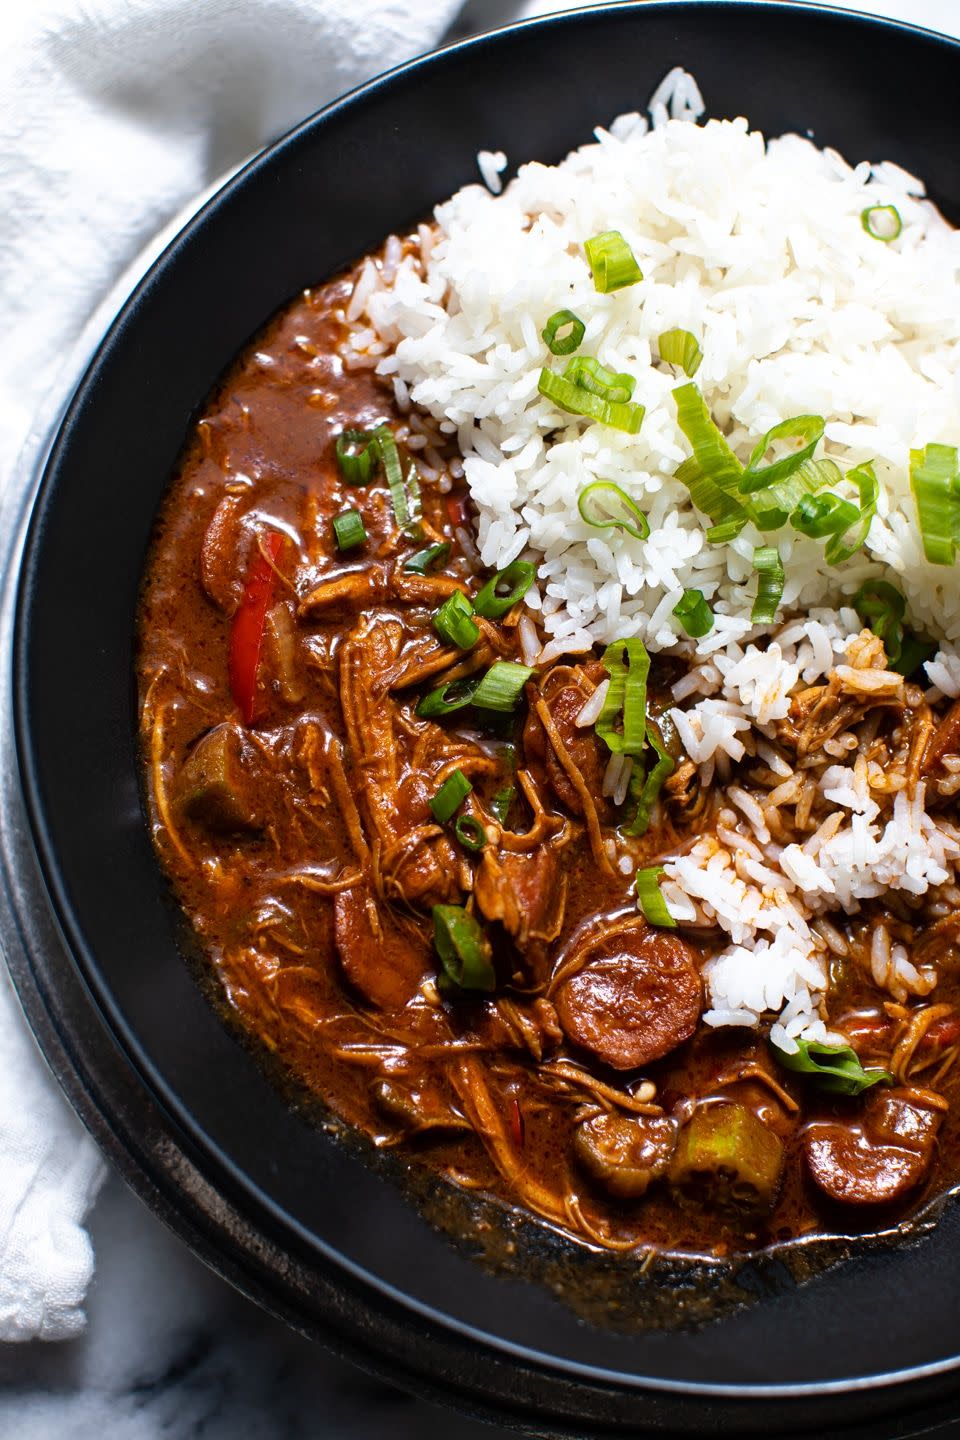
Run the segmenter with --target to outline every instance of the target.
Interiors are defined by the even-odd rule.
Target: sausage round
[[[651,928],[639,917],[609,925],[585,942],[585,962],[571,978],[561,983],[554,1000],[561,1025],[569,1040],[618,1070],[630,1070],[665,1056],[693,1034],[702,1010],[702,985],[695,948],[676,936]]]
[[[845,1204],[878,1205],[900,1200],[927,1177],[933,1157],[936,1136],[943,1114],[929,1104],[923,1092],[897,1088],[871,1098],[859,1122],[820,1122],[809,1126],[805,1141],[806,1160],[813,1180],[829,1198]]]

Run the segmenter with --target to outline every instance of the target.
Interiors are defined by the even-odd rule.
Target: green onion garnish
[[[639,430],[645,414],[645,406],[631,402],[612,402],[589,390],[547,369],[542,369],[538,383],[539,392],[565,412],[586,417],[630,434],[636,434]]]
[[[900,659],[904,632],[903,621],[906,609],[905,599],[892,584],[880,579],[865,581],[853,598],[853,605],[859,617],[883,643],[889,661],[894,662]]]
[[[857,484],[859,495],[859,515],[850,531],[831,537],[825,546],[824,555],[828,564],[836,565],[844,562],[860,549],[865,541],[875,514],[879,492],[879,483],[871,463],[866,462],[848,472],[846,479]]]
[[[906,629],[902,637],[899,656],[892,660],[888,657],[889,667],[907,678],[911,676],[928,660],[932,658],[939,648],[937,642],[931,641]]]
[[[700,589],[685,589],[681,599],[674,608],[673,615],[679,619],[685,632],[692,637],[699,638],[709,633],[714,627],[714,616]]]
[[[594,357],[578,356],[568,362],[563,372],[563,378],[611,403],[625,403],[631,399],[636,385],[636,379],[627,372],[613,372]]]
[[[507,820],[516,792],[516,786],[510,785],[502,789],[495,794],[489,806],[490,811],[501,826],[505,828]]]
[[[463,592],[458,590],[450,594],[433,616],[433,625],[436,632],[445,643],[453,645],[465,650],[469,649],[479,640],[480,630],[472,618],[473,606],[469,598]]]
[[[932,565],[953,565],[960,538],[960,476],[958,472],[958,452],[956,447],[940,444],[929,444],[922,450],[910,450],[910,482],[917,509],[925,556]]]
[[[649,670],[649,657],[643,642],[638,639],[627,639],[614,642],[606,648],[602,660],[610,679],[602,709],[595,725],[596,733],[605,743],[611,753],[638,756],[642,753],[646,732],[646,683]],[[622,731],[615,728],[622,712]]]
[[[737,493],[744,469],[713,420],[697,386],[689,383],[674,390],[679,426],[693,449],[694,454],[677,469],[676,477],[689,488],[694,505],[714,522],[706,535],[711,544],[736,538],[750,518]]]
[[[752,452],[740,483],[740,493],[747,494],[766,489],[793,474],[806,460],[811,459],[825,429],[825,421],[821,416],[801,415],[779,423],[770,429],[762,438]],[[766,465],[762,463],[770,448],[776,441],[801,440],[800,448]]]
[[[888,205],[868,207],[861,212],[861,225],[870,237],[888,244],[899,237],[903,227],[901,217],[895,205]]]
[[[457,989],[489,992],[494,990],[496,982],[490,942],[476,919],[460,906],[436,904],[433,908],[434,944],[446,977]]]
[[[646,740],[658,756],[656,762],[645,778],[639,759],[635,759],[630,785],[630,794],[636,805],[634,814],[630,822],[621,828],[624,834],[635,836],[643,835],[649,827],[653,808],[664,782],[674,771],[676,763],[664,746],[657,722],[648,717],[646,727]]]
[[[570,309],[560,309],[550,316],[542,333],[542,337],[551,353],[557,357],[573,353],[582,342],[585,332],[585,325]]]
[[[438,823],[443,824],[450,820],[473,788],[471,782],[459,769],[455,769],[429,801],[430,808]]]
[[[834,1045],[812,1040],[797,1040],[797,1052],[790,1054],[771,1042],[771,1047],[778,1063],[788,1070],[813,1077],[818,1088],[829,1093],[850,1096],[856,1096],[879,1082],[893,1083],[893,1076],[883,1068],[864,1069],[855,1051],[849,1045]]]
[[[415,467],[411,467],[405,484],[396,440],[388,425],[382,423],[373,432],[378,448],[384,471],[397,524],[407,534],[414,535],[418,532],[419,500],[419,486],[417,482]]]
[[[332,524],[337,546],[341,552],[350,550],[364,543],[367,537],[363,520],[359,512],[354,509],[349,509],[333,517]]]
[[[468,815],[463,815],[458,818],[454,826],[455,835],[462,846],[470,853],[480,853],[487,843],[487,835],[482,823],[475,817]]]
[[[375,433],[349,429],[341,432],[337,439],[335,448],[336,456],[343,479],[350,485],[361,486],[368,484],[374,473],[379,457],[379,448]]]
[[[496,661],[484,675],[472,695],[472,703],[476,708],[505,712],[515,709],[525,684],[536,673],[534,669],[514,662]]]
[[[528,591],[534,579],[535,567],[531,563],[517,560],[492,576],[481,589],[474,601],[475,612],[485,618],[497,619],[506,614]]]
[[[643,275],[630,247],[619,231],[612,230],[598,234],[585,242],[584,248],[596,290],[600,293],[608,293],[635,284],[643,279]]]
[[[635,886],[639,901],[645,917],[650,924],[665,928],[676,928],[677,923],[670,913],[659,886],[659,878],[663,871],[662,865],[642,869],[637,872]]]
[[[478,677],[472,676],[465,679],[451,681],[438,687],[423,697],[417,705],[415,713],[422,718],[440,718],[458,711],[471,703],[479,682]]]
[[[635,503],[619,485],[609,481],[596,481],[585,487],[578,497],[578,508],[581,516],[587,524],[594,528],[603,529],[611,528],[625,531],[636,538],[643,540],[649,538],[650,530],[648,519]]]
[[[660,335],[658,342],[658,348],[661,361],[680,367],[687,377],[692,379],[700,367],[703,356],[700,344],[692,333],[683,329],[672,329]]]
[[[753,566],[759,577],[758,592],[752,608],[751,619],[753,624],[767,624],[774,620],[782,597],[785,581],[785,571],[777,548],[770,546],[756,547],[753,556]]]
[[[451,547],[449,542],[442,542],[418,551],[405,562],[402,567],[403,571],[425,575],[433,568],[445,562]]]
[[[804,495],[790,517],[792,527],[809,538],[820,539],[843,534],[859,519],[860,511],[856,505],[832,493]]]
[[[762,531],[776,530],[783,527],[804,497],[815,494],[825,485],[839,483],[843,478],[838,466],[831,459],[817,460],[806,458],[789,474],[758,490],[744,496],[742,502],[754,524]]]

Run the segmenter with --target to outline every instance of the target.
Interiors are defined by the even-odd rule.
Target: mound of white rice
[[[955,569],[926,563],[909,483],[909,451],[932,442],[960,443],[960,237],[924,198],[924,184],[890,163],[849,163],[795,134],[768,141],[742,120],[696,124],[704,108],[692,76],[672,71],[651,101],[649,117],[623,115],[557,166],[529,163],[503,188],[504,154],[481,153],[482,185],[467,186],[436,210],[436,230],[421,227],[421,253],[365,270],[348,318],[369,320],[370,359],[393,382],[402,407],[412,399],[458,439],[478,519],[483,564],[500,569],[523,553],[536,561],[538,581],[526,598],[546,636],[541,662],[630,636],[686,655],[694,664],[675,690],[674,723],[704,782],[729,780],[731,763],[768,749],[797,685],[817,683],[846,664],[861,623],[848,602],[867,578],[883,574],[904,592],[912,625],[943,644],[927,674],[940,695],[960,695],[960,586]],[[762,1015],[778,1014],[772,1037],[789,1050],[798,1037],[829,1038],[819,1012],[832,944],[843,944],[823,917],[896,888],[917,895],[954,882],[960,832],[926,814],[922,785],[882,816],[857,754],[846,753],[818,782],[837,813],[827,833],[782,850],[772,844],[759,806],[746,792],[730,784],[719,830],[666,864],[665,897],[678,920],[706,919],[726,932],[728,945],[707,964],[711,1024],[756,1025]],[[689,453],[671,392],[683,379],[658,361],[657,336],[675,326],[694,332],[705,355],[696,380],[713,415],[744,462],[767,429],[798,414],[820,414],[827,422],[822,450],[844,469],[872,460],[881,484],[877,511],[862,551],[839,568],[825,564],[823,545],[787,528],[770,537],[748,526],[731,545],[708,545],[704,520],[673,473]],[[541,366],[557,368],[540,335],[550,314],[571,308],[587,326],[580,352],[633,376],[646,419],[635,436],[568,416],[537,392]],[[588,527],[576,509],[581,490],[597,479],[617,482],[649,517],[649,539]],[[642,282],[609,295],[595,291],[583,242],[611,228],[622,231],[644,271]],[[802,616],[766,642],[773,627],[752,626],[754,547],[777,543],[787,575],[781,610]],[[897,998],[928,993],[937,980],[881,939],[871,962],[875,981]],[[686,587],[701,590],[716,614],[715,628],[696,643],[687,640],[672,612]],[[889,245],[864,232],[862,211],[889,203],[900,211],[903,232]],[[630,773],[622,764],[608,787],[622,796]]]

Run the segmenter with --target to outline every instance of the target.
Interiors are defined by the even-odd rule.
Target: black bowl
[[[698,75],[713,116],[747,115],[770,135],[796,128],[858,160],[889,158],[923,175],[946,214],[960,216],[960,157],[954,121],[960,47],[933,35],[829,10],[772,4],[644,3],[581,12],[486,37],[405,67],[309,120],[234,177],[174,241],[124,307],[75,395],[50,456],[34,512],[19,589],[14,676],[17,745],[30,822],[51,910],[25,880],[18,895],[22,925],[32,930],[29,962],[15,969],[33,1024],[80,1111],[130,1179],[206,1258],[263,1303],[395,1379],[548,1433],[725,1428],[738,1434],[869,1425],[871,1433],[909,1433],[921,1406],[951,1407],[960,1355],[960,1312],[947,1279],[960,1258],[956,1207],[922,1243],[858,1257],[799,1289],[774,1265],[740,1280],[764,1292],[753,1306],[695,1331],[614,1332],[583,1320],[539,1285],[488,1273],[431,1227],[400,1192],[331,1135],[304,1122],[215,1016],[176,949],[176,922],[142,821],[137,776],[132,652],[138,583],[154,516],[191,419],[226,363],[270,314],[302,287],[326,277],[473,177],[478,148],[504,148],[513,160],[555,160],[619,111],[638,107],[667,69],[680,62]]]

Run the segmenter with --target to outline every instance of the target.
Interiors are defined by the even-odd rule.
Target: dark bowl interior
[[[917,1392],[877,1390],[878,1381],[925,1368],[924,1394],[947,1384],[960,1354],[960,1311],[942,1277],[960,1258],[956,1207],[923,1243],[855,1259],[803,1288],[773,1286],[761,1303],[696,1332],[617,1334],[584,1322],[539,1286],[489,1274],[459,1252],[358,1156],[300,1118],[220,1022],[177,951],[175,919],[142,820],[137,777],[132,649],[138,585],[152,522],[191,419],[227,362],[266,318],[298,290],[331,274],[476,176],[476,150],[504,148],[512,161],[557,159],[621,110],[638,108],[667,69],[680,62],[698,76],[712,116],[746,115],[769,134],[798,129],[858,160],[889,158],[921,174],[948,215],[960,216],[960,159],[954,117],[960,46],[925,33],[810,7],[750,4],[655,3],[584,12],[485,38],[402,69],[311,119],[235,177],[169,247],[115,322],[70,407],[47,467],[30,534],[20,591],[16,654],[17,742],[35,837],[59,923],[94,1004],[201,1174],[339,1292],[359,1295],[374,1328],[388,1314],[419,1338],[410,1370],[458,1386],[465,1401],[508,1406],[535,1377],[541,1406],[581,1422],[684,1427],[711,1417],[741,1433],[771,1429],[770,1396],[794,1393],[794,1408],[776,1406],[777,1423],[829,1425],[919,1402]],[[337,1326],[335,1305],[319,1286],[294,1306],[304,1322]]]

